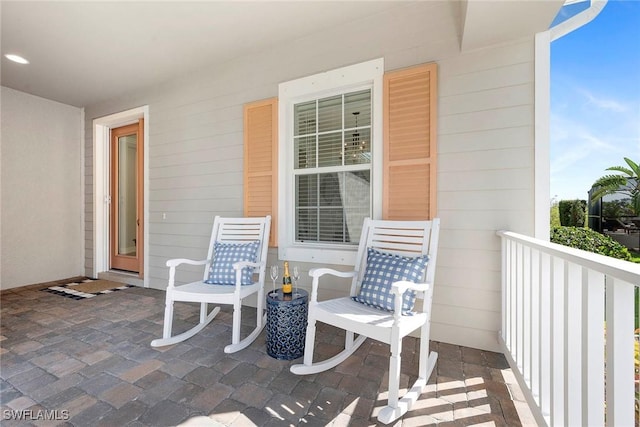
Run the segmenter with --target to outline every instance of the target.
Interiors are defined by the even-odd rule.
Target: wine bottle
[[[283,282],[282,291],[284,295],[291,295],[292,293],[292,282],[289,271],[289,265],[287,261],[285,261],[284,264]]]

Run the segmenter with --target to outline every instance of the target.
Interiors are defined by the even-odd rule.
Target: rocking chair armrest
[[[259,268],[266,264],[264,261],[257,262],[243,261],[239,261],[231,265],[235,271],[236,284],[235,285],[238,292],[242,286],[242,269],[248,267],[255,268]]]
[[[204,265],[211,260],[201,260],[195,261],[197,260],[183,259],[171,259],[166,261],[166,266],[170,268],[169,274],[168,289],[173,288],[175,283],[175,279],[176,267],[182,264],[196,265]]]
[[[309,276],[314,277],[312,278],[320,277],[326,274],[330,274],[338,277],[347,278],[355,276],[356,272],[354,271],[343,272],[335,270],[328,268],[313,268],[309,270]]]
[[[313,277],[312,282],[312,286],[310,298],[309,302],[312,305],[317,303],[318,287],[320,277],[326,274],[329,274],[338,277],[346,278],[355,277],[357,273],[356,271],[352,271],[344,272],[339,271],[328,268],[314,268],[309,271],[309,276]]]
[[[171,260],[167,260],[166,265],[167,267],[174,268],[181,264],[198,265],[204,265],[210,260],[201,260],[195,261],[197,260],[183,259],[169,259]]]
[[[401,317],[405,315],[402,313],[403,295],[407,290],[425,291],[432,284],[428,283],[415,283],[407,281],[398,281],[391,284],[391,292],[395,295],[394,304],[394,316],[395,322],[399,322]]]
[[[265,263],[264,261],[258,262],[243,261],[239,261],[235,263],[231,266],[236,270],[240,270],[247,267],[257,268],[261,267],[266,264]]]
[[[398,281],[391,284],[391,291],[397,296],[401,297],[404,292],[408,290],[425,291],[432,284],[428,283],[415,283],[408,281]]]

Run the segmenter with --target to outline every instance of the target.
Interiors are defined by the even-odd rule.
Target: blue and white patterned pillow
[[[392,283],[403,280],[415,283],[422,280],[428,259],[426,255],[413,258],[405,257],[368,248],[367,257],[367,265],[359,294],[352,300],[380,309],[393,312],[395,296],[391,290]],[[409,313],[414,308],[416,293],[412,290],[407,290],[403,295],[402,310],[403,314]]]
[[[204,283],[223,285],[235,285],[235,271],[232,266],[237,262],[242,261],[256,262],[257,256],[257,251],[260,243],[258,240],[248,243],[231,243],[215,242],[214,247],[214,258],[210,267],[208,278]],[[252,284],[253,268],[246,267],[242,269],[241,278],[241,285],[248,285]]]

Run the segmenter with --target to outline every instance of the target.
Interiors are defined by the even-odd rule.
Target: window
[[[279,96],[280,115],[279,130],[279,184],[280,202],[279,241],[280,259],[348,264],[353,262],[364,217],[380,217],[381,211],[382,88],[383,60],[379,59],[281,84]]]
[[[360,236],[359,231],[364,218],[371,216],[371,89],[367,89],[300,103],[294,105],[294,130],[293,153],[295,236],[295,243],[320,242],[342,244],[357,244]]]

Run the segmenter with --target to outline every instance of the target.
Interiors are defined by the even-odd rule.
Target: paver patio
[[[137,287],[85,300],[75,300],[40,291],[54,283],[45,283],[1,292],[0,322],[0,406],[3,426],[167,426],[172,425],[289,426],[349,426],[381,425],[376,421],[377,412],[386,402],[388,346],[368,339],[352,358],[333,370],[310,376],[297,376],[288,372],[292,362],[273,359],[266,354],[264,333],[247,349],[228,355],[222,350],[231,340],[231,306],[223,306],[218,318],[197,335],[183,343],[156,349],[149,347],[150,340],[161,336],[164,305],[164,291]],[[535,425],[503,354],[435,342],[431,346],[439,353],[438,363],[427,388],[411,411],[393,425],[401,426]],[[316,354],[332,355],[338,352],[344,336],[340,331],[318,323]],[[402,381],[404,386],[413,383],[417,368],[417,339],[409,337],[403,341]],[[185,330],[198,320],[199,308],[196,304],[176,304],[175,331]],[[243,315],[243,327],[248,333],[255,324],[255,309],[247,308]],[[32,420],[17,420],[18,415]]]

